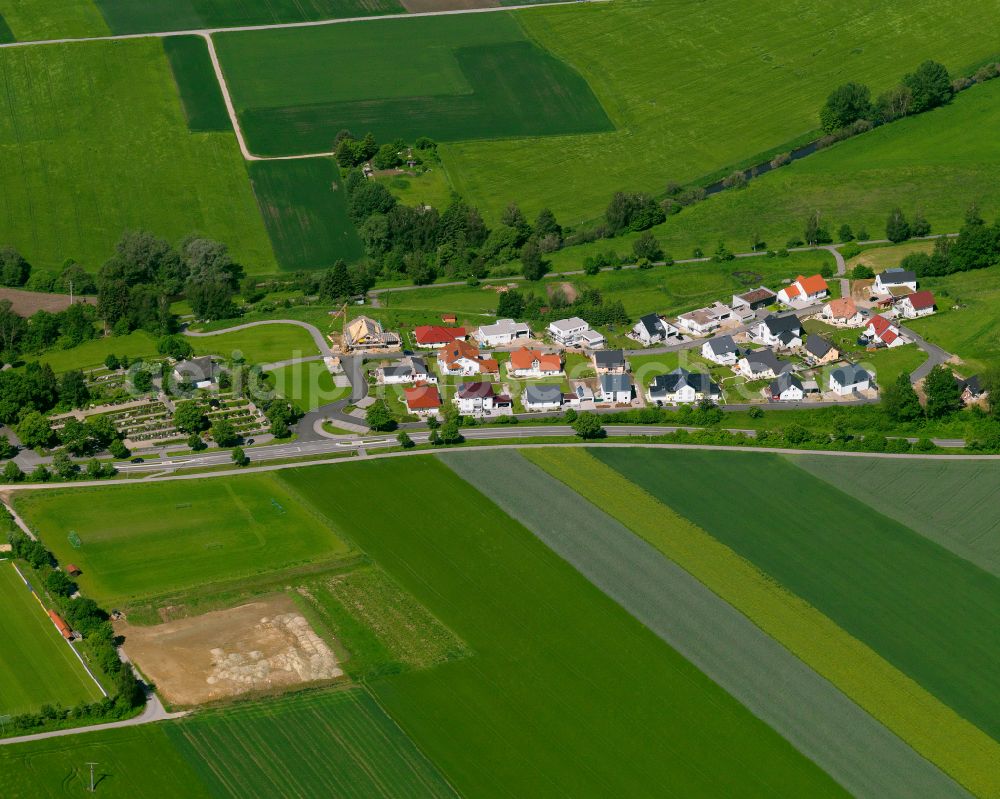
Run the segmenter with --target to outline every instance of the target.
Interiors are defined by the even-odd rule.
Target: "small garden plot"
[[[125,650],[171,704],[195,705],[250,693],[277,692],[308,683],[332,680],[344,675],[333,650],[317,635],[289,597],[279,595],[236,607],[147,627],[121,624],[115,630],[126,637]]]

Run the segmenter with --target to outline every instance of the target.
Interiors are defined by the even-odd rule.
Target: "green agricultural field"
[[[114,33],[118,34],[157,31],[190,30],[206,28],[285,23],[402,12],[404,8],[395,0],[243,0],[237,3],[230,0],[145,0],[139,3],[132,0],[93,0],[100,9]]]
[[[17,247],[36,268],[57,269],[70,257],[94,271],[108,258],[124,229],[144,229],[176,241],[195,232],[226,242],[236,260],[250,273],[276,272],[275,258],[251,191],[244,164],[232,133],[190,134],[170,65],[159,40],[150,39],[3,49],[0,58],[6,89],[0,101],[0,193],[4,196],[0,216],[0,240]]]
[[[3,645],[0,649],[0,716],[34,711],[46,703],[72,706],[82,701],[93,701],[100,698],[102,694],[65,642],[35,597],[27,588],[10,561],[0,561],[0,636]]]
[[[219,84],[214,72],[206,41],[200,36],[178,36],[163,39],[163,43],[183,105],[191,132],[231,131],[232,127]]]
[[[295,364],[269,371],[276,392],[283,397],[296,403],[305,411],[313,410],[350,394],[350,387],[336,387],[333,377],[322,360]]]
[[[529,217],[547,205],[565,222],[577,222],[601,214],[614,190],[627,189],[662,193],[669,181],[687,182],[759,160],[759,154],[789,150],[788,142],[810,138],[818,127],[818,111],[832,88],[851,79],[868,82],[877,95],[926,58],[936,58],[958,73],[997,55],[996,44],[980,35],[981,20],[1000,14],[998,0],[989,0],[986,6],[944,6],[929,0],[883,2],[875,5],[855,0],[828,6],[797,0],[775,13],[774,5],[758,0],[721,6],[670,0],[635,0],[630,2],[543,8],[516,13],[529,38],[570,64],[587,80],[618,129],[614,133],[444,145],[441,151],[458,190],[495,220],[509,201],[518,200]],[[837,210],[845,180],[856,176],[844,170],[806,197],[784,204],[774,193],[770,203],[796,209],[781,220],[756,219],[758,208],[741,215],[745,228],[704,217],[674,241],[713,245],[719,236],[750,235],[756,222],[765,238],[798,236],[805,209]],[[894,203],[920,202],[926,212],[938,214],[937,208],[922,201],[941,193],[938,177],[923,181],[922,197],[909,192],[912,181],[888,174],[888,168],[852,189],[844,221],[860,223],[858,206],[872,189],[877,190],[869,205],[881,220]],[[974,184],[951,183],[962,197],[983,186],[996,196],[995,168],[977,175],[971,165],[956,180],[974,179]],[[972,149],[976,138],[987,150],[996,146],[987,134],[966,137],[956,125],[960,149]],[[897,183],[887,193],[881,183],[887,176]]]
[[[197,355],[208,354],[220,355],[228,359],[241,355],[249,364],[263,364],[276,363],[294,358],[314,356],[320,354],[315,342],[307,330],[296,325],[276,323],[208,336],[192,336],[187,338]]]
[[[879,459],[835,458],[803,455],[790,457],[793,462],[816,476],[982,568],[1000,577],[1000,474],[993,463],[976,461],[944,462],[934,460],[904,461]]]
[[[921,287],[934,291],[939,312],[932,316],[907,322],[916,332],[961,358],[964,364],[957,367],[958,371],[967,377],[1000,364],[1000,315],[997,310],[1000,306],[1000,265],[989,268],[937,278],[926,278],[921,281]]]
[[[611,123],[584,80],[574,70],[526,38],[513,16],[505,14],[473,14],[436,18],[418,18],[309,28],[221,34],[216,37],[218,50],[250,150],[266,156],[330,151],[334,132],[346,128],[359,136],[371,130],[380,141],[413,140],[424,134],[438,141],[535,135],[542,136],[611,130]]]
[[[979,796],[990,796],[1000,791],[1000,781],[992,764],[1000,757],[1000,745],[815,608],[793,594],[747,560],[599,460],[607,451],[575,449],[538,448],[524,451],[524,455],[637,533],[742,613],[926,757]],[[623,449],[614,451],[642,463],[660,453],[682,461],[673,475],[684,474],[688,481],[698,479],[694,453],[671,453]],[[719,507],[719,514],[732,509],[714,493],[711,504]],[[713,484],[699,481],[699,497]],[[760,491],[755,487],[751,495],[758,498]],[[683,460],[686,454],[693,455],[690,462]]]
[[[670,218],[653,230],[667,251],[685,253],[697,245],[709,251],[721,237],[742,250],[756,233],[773,246],[781,246],[790,238],[801,239],[806,216],[817,209],[833,234],[845,222],[856,231],[864,227],[871,237],[884,237],[886,218],[893,207],[900,206],[910,219],[920,209],[929,220],[935,233],[955,232],[961,227],[966,209],[975,201],[989,219],[1000,209],[1000,143],[988,133],[1000,125],[1000,81],[992,81],[963,92],[948,106],[920,116],[908,118],[838,144],[750,182],[744,190],[723,192]],[[571,249],[560,257],[570,257]]]
[[[69,349],[54,349],[41,353],[26,356],[26,360],[49,364],[56,373],[67,371],[71,369],[85,369],[102,365],[109,354],[114,354],[119,357],[126,356],[131,360],[146,357],[153,357],[157,355],[157,340],[145,331],[139,330],[123,336],[109,336],[91,340]]]
[[[7,799],[63,799],[67,796],[87,795],[89,783],[88,762],[95,762],[96,795],[112,799],[159,799],[182,796],[186,799],[212,799],[212,795],[171,741],[164,723],[92,732],[82,735],[54,738],[23,744],[0,746],[0,794]]]
[[[105,36],[110,32],[98,9],[91,0],[62,0],[56,4],[48,0],[0,0],[0,14],[12,33],[11,41],[27,41],[72,37]]]
[[[13,33],[10,29],[6,21],[0,15],[0,43],[11,43],[17,40],[16,39]]]
[[[292,270],[330,267],[338,259],[355,262],[363,253],[356,229],[347,214],[346,195],[335,163],[330,159],[318,159],[250,162],[249,167],[253,188],[279,264],[284,270]]]
[[[677,796],[841,795],[836,783],[524,529],[439,462],[428,458],[417,471],[405,458],[285,471],[282,476],[373,558],[398,583],[467,643],[475,655],[430,670],[409,672],[369,682],[376,698],[461,793],[472,795],[514,795],[633,796],[666,791]],[[393,502],[401,507],[420,507],[424,524],[401,523],[398,514],[377,512],[356,497],[384,485],[393,485]]]
[[[752,453],[688,453],[594,449],[594,455],[704,529],[863,642],[994,738],[1000,738],[1000,580],[776,455]],[[734,526],[730,503],[708,500],[723,485],[729,496],[753,496],[754,510]],[[802,512],[795,521],[786,517],[790,497],[794,497]]]
[[[61,562],[74,562],[84,571],[79,582],[83,591],[104,607],[285,569],[300,565],[341,559],[352,551],[313,510],[270,475],[250,475],[236,479],[220,479],[25,493],[15,501],[19,511]],[[80,541],[79,547],[70,542],[72,532]]]
[[[364,799],[375,797],[455,797],[455,793],[438,771],[364,689],[351,689],[303,696],[217,712],[200,714],[165,729],[184,759],[191,764],[213,797],[239,799],[285,796],[325,796]]]

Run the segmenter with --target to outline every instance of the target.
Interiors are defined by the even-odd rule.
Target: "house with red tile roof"
[[[861,327],[864,323],[864,317],[858,309],[854,300],[849,297],[832,300],[824,305],[821,315],[823,321],[834,326],[845,327]]]
[[[437,415],[441,405],[441,399],[437,387],[433,385],[421,385],[405,389],[404,399],[408,412],[423,417]]]
[[[819,273],[808,277],[800,275],[789,285],[780,290],[776,298],[782,303],[792,306],[802,306],[829,296],[829,289],[826,281]]]
[[[895,347],[907,343],[901,336],[899,327],[882,315],[876,315],[870,319],[864,334],[873,346]]]
[[[437,363],[439,371],[445,374],[467,376],[494,374],[499,374],[499,363],[494,359],[483,356],[476,345],[462,340],[457,340],[440,349],[437,354]]]
[[[446,327],[434,325],[415,326],[413,333],[414,341],[417,347],[441,349],[457,340],[464,340],[468,334],[464,327]]]
[[[913,293],[905,297],[897,303],[897,308],[904,318],[912,319],[932,314],[936,311],[935,299],[931,291],[922,290]]]
[[[541,351],[523,347],[510,353],[507,371],[509,376],[519,378],[548,377],[560,375],[563,371],[562,359],[559,353],[545,353]]]

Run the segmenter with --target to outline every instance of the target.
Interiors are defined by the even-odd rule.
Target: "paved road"
[[[928,354],[928,359],[910,374],[911,382],[915,383],[926,377],[933,367],[948,362],[953,356],[938,345],[928,342],[911,329],[901,326],[900,330],[906,336],[912,339],[919,348]]]

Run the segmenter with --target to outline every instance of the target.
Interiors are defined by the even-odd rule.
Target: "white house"
[[[562,359],[560,353],[545,353],[539,350],[532,350],[523,347],[510,353],[507,371],[509,376],[519,378],[533,378],[557,376],[563,373]]]
[[[600,401],[605,403],[618,404],[627,404],[632,402],[632,385],[630,377],[626,374],[601,374],[600,379]]]
[[[717,301],[712,305],[683,314],[678,317],[678,327],[685,331],[695,335],[705,335],[718,329],[723,323],[732,319],[737,315],[732,309]]]
[[[797,401],[804,399],[804,392],[803,385],[797,377],[789,372],[779,374],[770,384],[769,389],[770,398],[774,401]]]
[[[647,393],[648,400],[653,403],[664,404],[690,403],[707,399],[715,401],[721,396],[719,386],[712,382],[708,374],[692,373],[682,368],[678,368],[669,373],[658,375],[651,381]]]
[[[530,338],[531,332],[529,325],[525,323],[518,323],[511,319],[500,319],[496,323],[479,327],[476,332],[476,337],[481,347],[490,347],[507,345],[516,340]]]
[[[782,315],[771,314],[751,328],[750,335],[752,340],[762,345],[779,349],[792,349],[802,345],[802,329],[800,321],[792,312]]]
[[[780,290],[777,295],[777,299],[783,304],[796,307],[803,306],[826,297],[829,293],[828,285],[821,275],[817,274],[807,277],[800,275],[789,285]]]
[[[904,318],[912,319],[932,314],[936,311],[934,295],[929,291],[923,290],[910,294],[897,303],[897,308]]]
[[[454,400],[461,414],[478,416],[489,415],[510,407],[510,398],[495,394],[493,383],[485,382],[469,382],[460,384],[456,393]]]
[[[401,360],[397,363],[379,368],[376,372],[376,376],[379,382],[387,385],[396,384],[437,382],[437,377],[429,373],[424,358],[414,357],[409,357]]]
[[[598,331],[592,329],[588,329],[579,335],[578,345],[586,348],[592,350],[603,348],[607,342],[605,336]]]
[[[563,394],[560,386],[553,384],[528,384],[522,394],[522,403],[527,411],[538,411],[555,410],[561,407],[563,400]]]
[[[853,299],[848,297],[832,300],[824,305],[821,315],[824,321],[834,326],[845,327],[861,327],[864,322],[864,316],[858,309]]]
[[[748,351],[739,361],[737,367],[740,374],[750,381],[775,378],[779,374],[792,369],[792,363],[777,358],[773,351],[769,349]]]
[[[864,333],[871,345],[878,347],[883,346],[889,348],[900,346],[907,343],[900,334],[900,329],[884,316],[876,315],[870,319]]]
[[[551,337],[557,342],[565,346],[575,346],[580,342],[582,334],[590,330],[589,324],[584,320],[578,317],[572,317],[551,322],[547,329]]]
[[[854,364],[848,364],[830,372],[829,379],[829,388],[837,395],[844,396],[870,389],[871,375],[861,367]]]
[[[466,376],[493,374],[499,374],[499,365],[495,359],[484,357],[475,345],[461,340],[457,340],[442,349],[437,353],[437,363],[439,371],[444,374]]]
[[[200,389],[210,388],[215,383],[219,368],[210,356],[202,356],[195,358],[178,362],[173,369],[173,377],[179,383],[189,383]]]
[[[701,353],[704,358],[718,364],[727,365],[736,365],[739,353],[738,347],[732,337],[728,335],[723,335],[711,339],[702,344]]]
[[[436,386],[430,385],[424,385],[405,389],[404,394],[404,401],[409,413],[422,417],[437,416],[441,405],[441,400]]]
[[[632,328],[632,337],[646,346],[661,342],[672,336],[680,336],[679,329],[653,312],[640,318]]]
[[[907,289],[911,292],[916,292],[917,288],[917,279],[915,273],[911,271],[898,268],[894,268],[883,271],[876,276],[875,282],[873,286],[873,291],[878,294],[891,294],[894,290]]]

